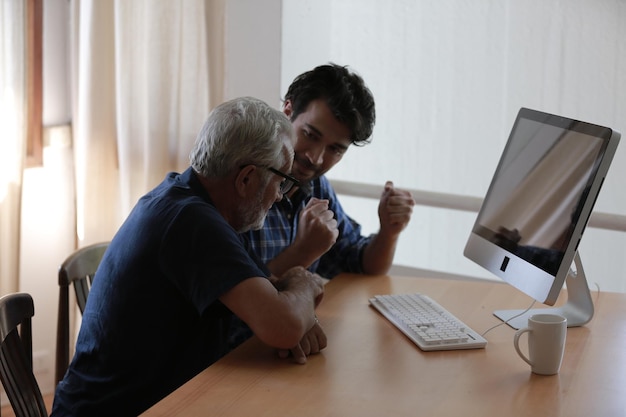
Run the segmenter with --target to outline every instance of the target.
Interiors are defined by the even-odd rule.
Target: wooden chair
[[[34,375],[32,365],[32,325],[31,320],[34,314],[34,305],[31,295],[24,293],[15,293],[6,295],[0,298],[0,335],[1,339],[0,356],[0,378],[15,414],[18,417],[25,416],[29,417],[48,416],[45,404],[37,382]]]
[[[95,273],[110,242],[103,242],[94,244],[78,249],[67,258],[61,265],[58,272],[59,296],[57,334],[55,376],[55,386],[63,378],[69,364],[69,342],[70,338],[69,315],[70,310],[69,301],[69,287],[73,284],[76,296],[76,301],[82,315],[92,283],[95,276]]]

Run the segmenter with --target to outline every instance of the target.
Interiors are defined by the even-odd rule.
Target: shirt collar
[[[194,171],[192,167],[188,167],[184,172],[180,174],[179,179],[181,182],[189,186],[189,187],[196,194],[209,203],[213,204],[212,200],[210,196],[198,178],[198,174]]]

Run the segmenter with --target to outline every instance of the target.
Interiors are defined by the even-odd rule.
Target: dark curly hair
[[[292,109],[291,120],[295,120],[300,113],[304,112],[311,101],[320,99],[324,100],[337,120],[347,126],[351,133],[350,139],[354,145],[360,146],[369,143],[375,122],[375,105],[373,95],[360,76],[351,71],[347,67],[330,63],[326,65],[321,65],[296,77],[289,87],[284,99],[290,101]]]

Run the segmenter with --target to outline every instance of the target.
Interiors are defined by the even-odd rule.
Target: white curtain
[[[221,85],[221,75],[223,0],[185,0],[181,1],[157,0],[110,1],[85,0],[73,2],[72,13],[73,129],[77,192],[77,232],[80,246],[98,241],[110,240],[140,196],[159,183],[169,171],[182,171],[188,166],[188,155],[195,137],[211,108],[222,100],[221,92],[212,87]]]
[[[1,0],[0,5],[0,141],[0,294],[18,291],[19,273],[19,234],[22,173],[25,156],[26,126],[25,111],[26,107],[25,18],[26,12],[25,1]]]

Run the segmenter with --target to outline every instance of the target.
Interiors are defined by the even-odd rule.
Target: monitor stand
[[[561,306],[542,309],[531,309],[518,317],[514,317],[526,310],[521,309],[513,310],[498,310],[493,313],[495,315],[514,329],[519,329],[528,325],[528,319],[531,315],[538,314],[556,314],[567,318],[567,327],[573,327],[582,326],[590,321],[594,313],[594,308],[591,296],[579,254],[576,252],[574,260],[576,271],[570,270],[566,279],[567,294],[568,298],[566,303]]]

